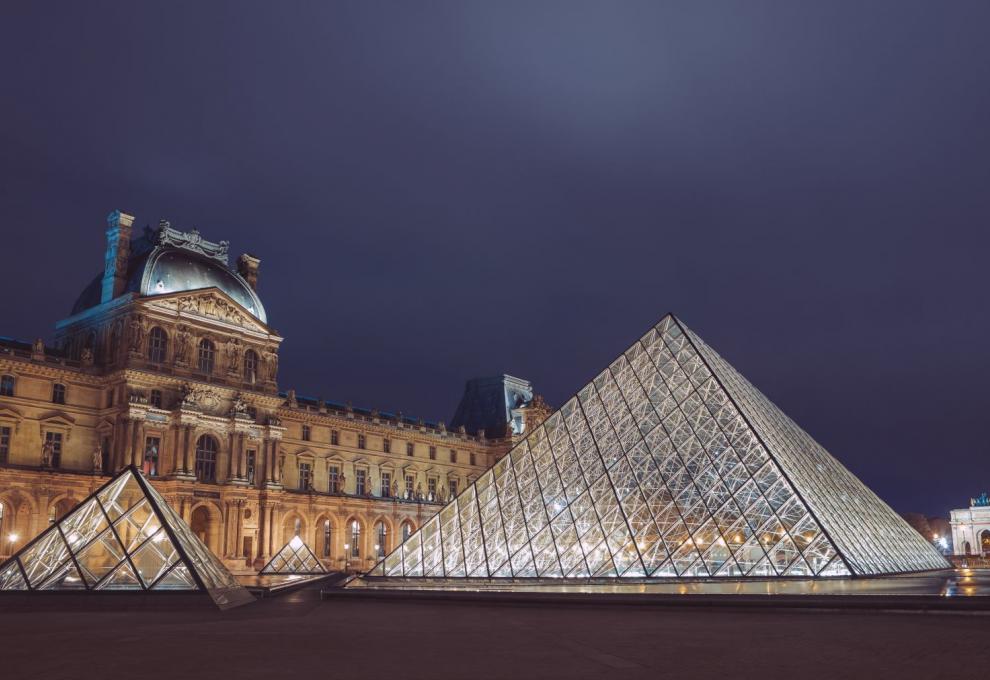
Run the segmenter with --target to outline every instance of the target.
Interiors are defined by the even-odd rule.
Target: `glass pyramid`
[[[498,462],[374,568],[370,575],[401,577],[559,578],[563,577],[652,579],[657,578],[866,576],[948,568],[942,556],[890,508],[673,315],[668,315]]]
[[[297,534],[261,569],[261,574],[323,574],[327,572],[315,555]]]
[[[43,591],[91,591],[114,590],[149,591],[206,591],[222,610],[254,600],[149,483],[132,465],[104,485],[0,566],[0,590]]]

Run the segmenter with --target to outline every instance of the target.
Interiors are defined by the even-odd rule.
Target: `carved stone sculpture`
[[[42,447],[41,454],[41,466],[46,468],[51,466],[51,462],[54,449],[53,444],[51,440],[45,440]]]
[[[103,467],[103,448],[102,444],[98,444],[94,450],[92,456],[93,474],[101,474]]]

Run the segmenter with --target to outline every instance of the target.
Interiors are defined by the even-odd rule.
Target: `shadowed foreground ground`
[[[825,678],[956,678],[990,663],[990,616],[966,614],[915,614],[591,606],[539,607],[440,602],[349,600],[321,601],[315,588],[252,604],[224,613],[207,608],[190,611],[12,611],[0,603],[0,677],[34,678],[140,677],[145,678],[280,678],[297,672],[339,678],[636,678],[642,677]]]

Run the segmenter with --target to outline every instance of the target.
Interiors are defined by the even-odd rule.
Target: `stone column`
[[[281,484],[282,482],[282,473],[279,466],[279,440],[275,439],[271,441],[271,457],[273,468],[273,478],[276,483]]]
[[[184,425],[183,428],[182,465],[182,472],[186,473],[190,473],[190,457],[191,435],[192,427],[189,425]]]
[[[244,464],[245,454],[245,433],[237,433],[236,452],[236,478],[240,480],[245,479],[245,468]]]
[[[237,559],[243,559],[243,556],[241,552],[243,543],[243,513],[244,500],[237,500],[234,509],[236,513],[235,524],[235,541],[233,553]]]
[[[126,416],[120,424],[120,434],[119,441],[115,442],[115,458],[113,467],[114,471],[119,470],[124,467],[127,459],[130,436],[131,421]]]
[[[140,468],[139,455],[140,457],[138,440],[141,427],[141,423],[135,420],[135,421],[131,423],[131,434],[129,452],[125,459],[125,464],[133,464],[139,466]]]

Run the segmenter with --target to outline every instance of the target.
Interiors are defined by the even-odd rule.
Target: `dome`
[[[220,262],[182,249],[172,248],[158,248],[150,254],[141,270],[141,280],[137,289],[140,294],[145,296],[160,295],[215,287],[225,293],[263,323],[267,323],[266,313],[260,300],[244,279],[229,269]]]
[[[185,291],[191,291],[214,287],[224,292],[262,323],[267,323],[267,316],[264,308],[256,293],[244,279],[225,264],[226,252],[219,259],[190,249],[162,243],[153,232],[131,242],[131,254],[128,264],[128,283],[125,293],[136,293],[142,296],[162,295]],[[73,316],[101,303],[102,275],[98,275],[82,292],[72,308]]]

